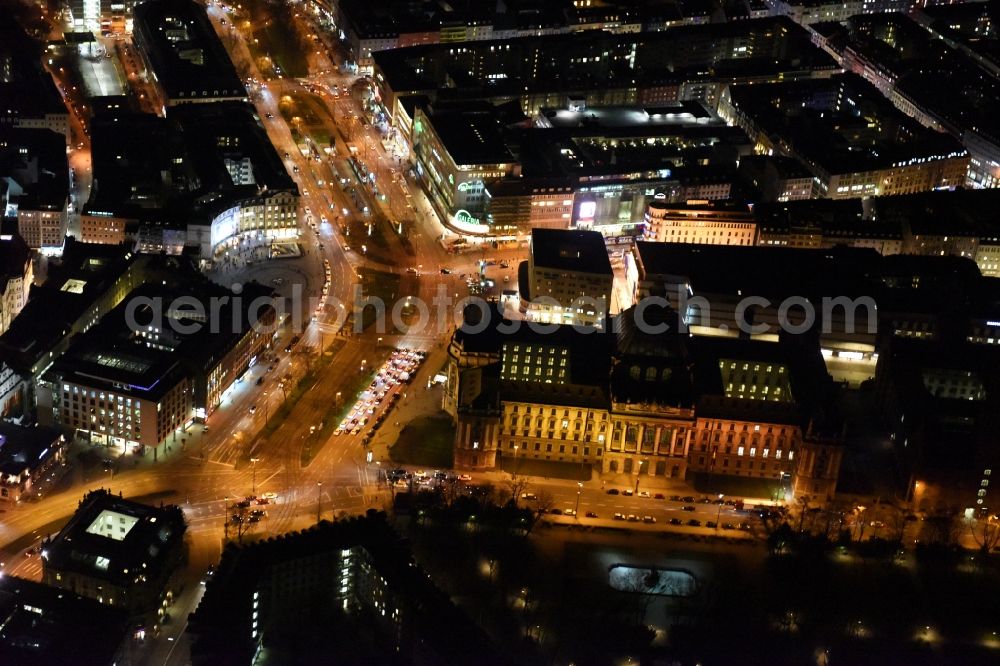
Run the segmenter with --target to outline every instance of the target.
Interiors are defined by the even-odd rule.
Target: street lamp
[[[582,481],[577,483],[578,488],[575,507],[574,511],[574,515],[577,521],[579,519],[578,512],[580,499],[582,491],[583,485]]]
[[[718,505],[716,525],[716,532],[719,528],[719,522],[721,518],[721,511],[723,506],[723,502],[724,494],[719,492],[718,497]]]
[[[256,496],[256,464],[259,460],[259,458],[251,457],[250,460],[252,467],[252,495]]]
[[[317,523],[319,523],[321,519],[321,489],[323,484],[322,481],[317,481]]]

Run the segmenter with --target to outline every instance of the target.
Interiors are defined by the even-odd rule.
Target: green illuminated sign
[[[456,222],[464,223],[469,224],[480,224],[480,220],[474,216],[466,210],[460,208],[455,214],[454,218]]]

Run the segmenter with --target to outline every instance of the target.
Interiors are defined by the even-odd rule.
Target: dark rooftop
[[[96,490],[87,494],[70,520],[44,547],[47,552],[45,567],[58,571],[74,571],[89,577],[106,579],[122,587],[129,587],[147,570],[157,577],[176,544],[184,539],[186,527],[183,513],[179,507],[170,505],[158,508],[119,497],[106,490]]]
[[[42,426],[26,427],[6,422],[0,422],[0,472],[14,476],[20,475],[27,469],[32,469],[44,458],[46,453],[50,448],[62,435],[59,430]]]
[[[773,299],[794,295],[809,298],[839,295],[849,296],[872,295],[880,255],[873,249],[839,247],[821,250],[764,246],[746,247],[644,242],[637,242],[636,247],[640,279],[649,279],[645,276],[669,276],[689,281],[695,294],[755,295]]]
[[[550,229],[532,228],[531,254],[534,267],[592,273],[609,276],[613,274],[603,234],[596,231]]]
[[[249,650],[247,658],[252,657],[255,644],[250,641],[249,623],[252,593],[265,585],[272,573],[297,562],[356,548],[364,550],[377,574],[400,602],[410,632],[404,634],[403,654],[412,659],[416,651],[429,660],[423,663],[459,664],[463,663],[494,664],[497,658],[490,638],[433,583],[423,570],[414,564],[410,551],[381,514],[370,511],[368,515],[332,523],[324,521],[312,528],[243,546],[229,543],[196,611],[191,617],[190,629],[195,635],[191,653],[197,663],[209,659],[220,665],[244,663],[243,653]],[[336,655],[355,655],[366,643],[359,637],[357,644],[328,644],[328,657],[337,662]],[[332,607],[336,599],[332,584],[327,595],[315,599],[315,603]],[[370,663],[371,654],[356,663]],[[335,622],[328,629],[335,632],[339,623]],[[382,646],[371,646],[374,651]]]
[[[130,640],[129,619],[126,612],[70,592],[13,576],[2,576],[0,580],[0,656],[0,663],[19,666],[49,666],[60,664],[79,666],[112,666],[121,655],[120,650],[125,642]]]
[[[0,293],[5,292],[7,281],[13,278],[24,278],[26,266],[32,257],[30,249],[22,238],[18,235],[0,236]],[[25,285],[26,289],[31,285]]]
[[[3,199],[4,182],[7,178],[17,184],[13,191],[9,191],[11,203],[27,210],[62,210],[66,206],[69,193],[69,170],[66,152],[66,136],[47,129],[33,128],[0,128],[0,203]]]
[[[77,242],[70,237],[66,241],[62,257],[50,262],[48,275],[44,284],[32,288],[28,302],[0,339],[0,359],[21,372],[28,372],[74,325],[105,293],[113,283],[131,267],[136,259],[126,247]]]
[[[5,118],[15,121],[20,118],[36,118],[49,114],[62,114],[68,116],[68,112],[51,77],[42,67],[42,45],[28,36],[17,23],[12,12],[0,12],[0,62],[5,63],[0,69],[0,100],[4,100],[0,112],[0,125],[5,124]]]
[[[94,150],[93,169],[95,184],[84,210],[88,213],[111,213],[184,225],[191,221],[209,220],[239,200],[256,196],[261,190],[297,192],[297,188],[261,125],[253,107],[242,101],[182,105],[170,108],[166,119],[147,114],[124,112],[104,114],[93,121]],[[226,166],[227,158],[235,161],[250,160],[252,183],[235,183]]]
[[[136,5],[134,9],[134,35],[137,46],[145,51],[157,79],[163,87],[170,101],[175,103],[201,97],[245,99],[247,93],[222,43],[219,39],[203,8],[191,0],[149,0]]]
[[[787,151],[806,162],[810,167],[831,174],[855,173],[912,163],[916,160],[934,160],[966,156],[966,151],[955,138],[924,127],[895,108],[874,86],[855,74],[848,73],[831,77],[758,85],[737,85],[730,89],[733,108],[748,118],[778,145],[787,146]]]
[[[54,363],[52,372],[62,378],[94,386],[113,385],[140,398],[155,400],[167,392],[185,375],[201,373],[211,368],[255,324],[267,327],[271,310],[261,307],[255,311],[256,298],[270,298],[272,290],[256,283],[248,283],[237,297],[228,289],[209,281],[185,262],[181,262],[166,279],[141,285],[129,293],[118,306],[86,332],[73,338],[69,350]],[[156,346],[150,346],[146,337],[134,330],[151,324],[159,329]],[[170,305],[157,312],[148,305],[133,307],[133,303],[158,303]],[[203,318],[208,312],[213,318],[209,323]],[[262,319],[256,322],[251,319],[251,314]],[[163,321],[154,321],[155,316],[161,316]]]
[[[675,27],[662,31],[617,34],[589,31],[491,41],[466,42],[460,50],[447,43],[415,46],[373,53],[374,66],[394,93],[467,91],[480,98],[503,97],[518,98],[531,91],[571,91],[577,94],[587,90],[644,87],[656,81],[711,78],[709,72],[723,61],[748,63],[749,68],[741,73],[760,73],[761,66],[780,71],[836,68],[833,59],[812,44],[807,33],[787,17],[770,17],[754,20]],[[734,42],[742,40],[752,44],[743,55],[734,58]]]
[[[441,142],[457,165],[468,165],[510,163],[515,161],[504,138],[503,127],[494,108],[488,105],[475,104],[456,106],[433,105],[424,108],[424,112],[428,117]]]

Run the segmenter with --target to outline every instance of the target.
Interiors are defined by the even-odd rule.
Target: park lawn
[[[390,448],[389,452],[392,462],[446,469],[453,467],[454,460],[453,451],[454,427],[448,415],[441,413],[433,415],[418,417],[403,427],[396,441]]]
[[[278,66],[282,69],[282,76],[295,78],[309,76],[308,67],[305,53],[297,38],[293,27],[278,21],[271,21],[260,30],[255,32],[255,36],[260,40],[265,52],[269,52]]]

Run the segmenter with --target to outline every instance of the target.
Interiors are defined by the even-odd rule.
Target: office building
[[[458,467],[503,470],[517,474],[588,478],[592,472],[630,475],[637,488],[650,476],[686,479],[711,492],[721,492],[732,479],[750,480],[764,496],[801,497],[822,503],[834,495],[844,445],[838,418],[819,407],[828,406],[832,385],[817,346],[798,347],[782,343],[687,337],[670,309],[627,310],[612,319],[609,331],[587,334],[564,325],[546,334],[506,321],[494,310],[485,326],[473,312],[451,340],[443,406],[456,420],[455,456]],[[649,323],[664,331],[651,332]],[[561,375],[548,376],[550,367]]]
[[[193,388],[179,361],[173,354],[102,340],[99,327],[82,339],[74,341],[66,354],[62,355],[44,375],[38,389],[39,421],[68,428],[94,445],[112,447],[120,453],[130,451],[143,455],[148,447],[156,457],[160,444],[176,441],[176,435],[193,420]]]
[[[0,207],[3,211],[3,217],[15,221],[18,233],[30,248],[48,253],[61,251],[66,230],[69,201],[69,173],[65,136],[47,129],[15,129],[0,130]]]
[[[175,254],[188,251],[209,264],[231,247],[250,240],[263,244],[298,237],[298,190],[266,134],[252,106],[239,102],[172,106],[165,119],[147,114],[120,113],[101,116],[93,122],[95,148],[93,156],[95,187],[81,213],[82,240],[106,244],[125,243],[141,252]]]
[[[132,29],[132,14],[135,6],[139,0],[70,0],[68,8],[71,16],[71,21],[74,28],[81,31],[99,32],[104,35],[113,34],[120,35],[130,33]]]
[[[223,101],[248,101],[247,92],[203,7],[191,0],[149,0],[135,6],[133,36],[138,51],[162,92],[164,106]]]
[[[227,390],[248,368],[269,343],[274,332],[275,310],[268,289],[253,285],[237,296],[188,272],[160,285],[145,285],[133,291],[93,329],[73,340],[67,350],[43,376],[38,391],[39,420],[63,425],[88,438],[92,443],[143,454],[151,447],[156,455],[160,444],[174,444],[194,419],[206,419],[218,406]]]
[[[416,107],[419,122],[414,125],[415,170],[440,214],[458,224],[486,224],[496,235],[505,236],[537,227],[561,229],[593,229],[626,244],[644,235],[646,203],[661,199],[670,203],[692,199],[724,200],[731,197],[739,157],[752,154],[753,145],[742,130],[726,126],[719,117],[697,102],[638,108],[576,109],[571,101],[563,108],[542,110],[531,122],[509,104],[497,108],[483,102]],[[439,126],[445,128],[441,137],[436,133]]]
[[[498,664],[499,653],[489,637],[444,594],[413,561],[407,546],[388,524],[384,515],[371,511],[366,515],[332,523],[324,521],[312,528],[247,545],[228,544],[187,629],[192,638],[191,659],[194,666],[247,664],[263,651],[280,663],[292,663],[318,656],[337,663],[426,664]]]
[[[503,127],[496,111],[489,104],[476,104],[442,108],[434,105],[417,109],[413,125],[413,148],[416,173],[429,195],[429,199],[442,217],[451,218],[460,224],[479,224],[483,222],[486,199],[485,183],[502,178],[520,175],[520,167],[503,137]]]
[[[179,507],[171,505],[154,507],[124,499],[103,489],[86,493],[67,525],[42,544],[43,583],[96,601],[104,605],[125,610],[131,618],[150,627],[161,619],[175,592],[176,578],[187,558],[186,527],[183,513]]]
[[[547,323],[603,327],[610,310],[614,278],[604,237],[597,231],[540,229],[533,229],[525,284],[520,285],[522,308],[528,320]]]
[[[920,511],[950,510],[965,518],[978,518],[994,514],[998,505],[993,473],[1000,465],[1000,455],[993,435],[998,425],[997,389],[995,374],[984,370],[1000,364],[1000,346],[956,340],[945,328],[923,337],[897,337],[879,362],[876,387],[880,410],[896,455],[896,472],[903,486],[901,493]]]
[[[69,238],[66,243],[62,256],[49,261],[46,281],[29,292],[29,301],[0,338],[0,413],[7,417],[33,416],[35,405],[35,388],[44,371],[68,348],[70,339],[78,333],[85,332],[122,301],[128,293],[147,280],[163,277],[176,268],[176,260],[167,261],[150,255],[138,256],[124,247],[83,243]]]

